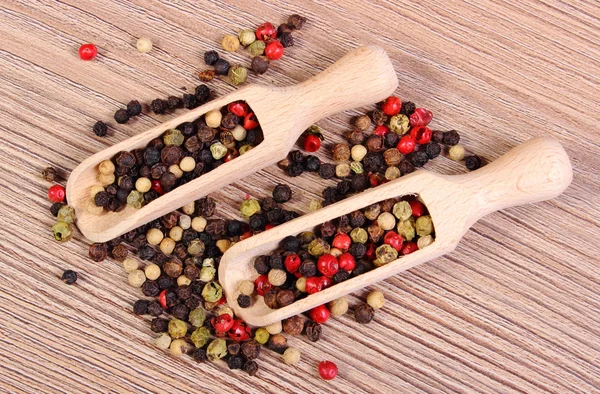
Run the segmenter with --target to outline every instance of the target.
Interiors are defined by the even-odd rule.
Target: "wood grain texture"
[[[600,6],[592,0],[542,0],[536,1],[480,0],[411,2],[377,1],[228,1],[0,0],[0,205],[0,391],[24,393],[61,392],[430,392],[593,393],[600,388],[600,252],[597,239],[600,234],[599,86],[600,64]],[[146,102],[195,87],[203,51],[217,47],[222,35],[269,20],[279,24],[293,11],[306,15],[310,22],[296,37],[297,44],[266,74],[251,80],[286,87],[316,74],[356,45],[380,44],[392,58],[400,83],[397,94],[434,110],[436,128],[457,128],[467,148],[491,161],[528,138],[545,133],[559,138],[573,161],[574,182],[559,199],[493,213],[476,223],[453,253],[378,284],[389,300],[369,326],[359,326],[350,315],[326,323],[323,340],[316,345],[296,337],[289,341],[304,353],[297,368],[283,367],[277,355],[265,353],[257,379],[216,366],[177,359],[154,349],[147,320],[132,315],[131,305],[141,294],[128,286],[121,268],[116,262],[92,263],[87,257],[87,242],[79,234],[68,244],[57,245],[48,234],[52,221],[45,196],[48,185],[38,175],[45,165],[57,166],[66,175],[87,156],[169,119],[165,116],[144,115],[127,125],[115,125],[107,138],[95,138],[89,129],[96,120],[110,120],[115,110],[133,98]],[[236,209],[246,193],[262,198],[280,181],[288,180],[275,165],[212,194],[221,201],[218,212],[225,217],[237,217]],[[329,183],[310,174],[294,179],[292,208],[306,213],[309,202]],[[323,120],[319,124],[328,134],[327,145],[341,140],[353,110]],[[315,364],[322,359],[336,360],[341,372],[334,382],[324,382],[316,375]],[[80,62],[76,50],[83,41],[97,44],[101,53],[95,62]],[[426,168],[443,173],[462,173],[461,165],[440,158]],[[149,36],[156,45],[150,54],[139,54],[133,45],[139,36]],[[57,278],[66,267],[81,272],[76,286],[66,286]],[[234,88],[217,80],[211,84],[222,96]],[[248,56],[242,51],[227,56],[231,61],[248,62]],[[364,299],[367,289],[351,296],[351,304]]]

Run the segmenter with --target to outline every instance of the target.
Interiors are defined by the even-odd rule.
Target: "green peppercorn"
[[[398,251],[391,246],[387,244],[383,244],[376,248],[375,254],[377,258],[373,263],[377,266],[384,265],[398,258]]]
[[[395,217],[402,221],[408,220],[412,215],[412,210],[410,204],[406,201],[401,201],[393,205],[392,212]]]
[[[411,241],[415,236],[414,220],[415,219],[411,218],[409,220],[401,221],[400,220],[397,226],[397,230],[398,234],[408,241]]]
[[[398,134],[402,135],[407,133],[410,127],[410,123],[409,119],[406,115],[400,114],[391,117],[389,126],[390,130]]]
[[[238,36],[239,40],[242,45],[247,46],[251,45],[252,43],[256,41],[256,36],[254,31],[252,30],[241,30],[238,34]]]
[[[194,239],[194,240],[190,242],[187,248],[187,253],[191,255],[192,256],[202,256],[205,250],[205,244],[199,239]]]
[[[213,280],[216,274],[216,269],[213,267],[202,267],[199,274],[199,280],[204,282],[208,282]]]
[[[204,323],[206,318],[206,314],[203,308],[196,308],[191,311],[188,316],[188,320],[192,326],[197,327],[202,327]]]
[[[144,200],[143,194],[136,190],[132,190],[129,194],[127,198],[127,204],[131,206],[136,209],[138,209],[142,207]]]
[[[253,199],[247,199],[242,202],[240,209],[241,214],[245,217],[248,218],[255,214],[256,213],[260,212],[261,208],[260,204],[257,200]]]
[[[59,210],[57,214],[58,221],[62,221],[69,224],[73,224],[75,222],[76,216],[74,208],[68,205],[63,205]]]
[[[350,169],[355,173],[358,174],[362,174],[364,171],[362,163],[357,161],[353,161],[350,165]]]
[[[381,208],[379,204],[375,203],[365,208],[364,213],[365,217],[370,220],[374,220],[378,217],[381,212]]]
[[[221,299],[223,294],[222,287],[216,282],[212,281],[212,282],[207,283],[204,287],[202,291],[202,295],[206,302],[216,302]]]
[[[206,345],[210,337],[210,332],[208,328],[202,326],[193,331],[193,332],[190,337],[190,339],[198,349]]]
[[[240,147],[239,150],[240,155],[242,155],[246,153],[254,147],[251,145],[250,145],[247,144]]]
[[[254,56],[259,56],[263,54],[266,47],[266,45],[264,41],[256,40],[248,46],[248,51]]]
[[[432,236],[430,235],[425,235],[427,236],[420,237],[417,241],[417,245],[419,249],[422,249],[432,244],[434,240]]]
[[[236,65],[229,68],[228,72],[228,76],[232,84],[236,86],[243,84],[246,81],[247,77],[248,70],[244,67],[240,65]]]
[[[163,141],[165,145],[172,145],[179,146],[183,144],[185,138],[183,134],[180,130],[176,129],[169,129],[164,133],[163,137]]]
[[[207,356],[210,361],[216,361],[223,358],[227,355],[227,345],[225,340],[221,339],[215,339],[208,345],[207,350]]]
[[[318,257],[329,252],[330,250],[330,245],[324,240],[320,238],[317,238],[309,243],[307,250],[309,254],[314,255],[312,256]]]
[[[221,142],[216,142],[210,146],[210,150],[212,155],[215,160],[218,160],[222,158],[227,154],[228,150]]]
[[[62,221],[60,221],[53,225],[52,230],[53,235],[55,239],[60,242],[65,242],[69,241],[72,237],[73,233],[72,228],[70,224]]]
[[[264,345],[268,342],[270,335],[268,331],[264,328],[260,328],[258,329],[257,329],[254,336],[254,340],[259,343],[263,345]]]
[[[360,243],[365,244],[368,240],[368,234],[367,232],[364,228],[358,227],[356,228],[355,228],[350,232],[350,236],[353,242],[356,243]]]
[[[185,322],[181,320],[174,318],[169,321],[168,328],[169,335],[174,339],[177,339],[182,338],[186,335],[187,331],[187,326]]]
[[[299,240],[301,245],[305,247],[303,248],[306,249],[307,245],[315,239],[316,239],[316,237],[314,233],[310,231],[306,231],[297,235],[298,240]]]
[[[415,223],[415,227],[417,235],[421,236],[421,237],[430,235],[433,231],[433,225],[432,221],[431,216],[427,215],[417,218]]]

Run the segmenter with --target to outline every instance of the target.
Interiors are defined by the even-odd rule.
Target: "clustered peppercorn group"
[[[90,213],[97,214],[102,213],[104,209],[115,212],[127,204],[137,208],[180,186],[245,153],[263,140],[262,131],[253,113],[245,102],[239,100],[219,109],[210,111],[193,122],[187,122],[165,132],[161,138],[155,138],[143,149],[137,149],[130,152],[122,151],[111,160],[104,160],[98,167],[98,184],[91,188],[90,199],[87,208]]]
[[[316,155],[306,155],[299,151],[291,151],[287,158],[279,162],[279,166],[291,177],[300,176],[304,171],[315,172],[323,179],[340,179],[336,186],[327,187],[323,192],[325,206],[345,198],[352,193],[356,193],[413,172],[441,154],[443,145],[449,146],[448,157],[459,162],[464,159],[467,169],[472,170],[478,169],[483,163],[477,155],[470,155],[465,158],[466,153],[464,148],[458,144],[460,137],[457,131],[432,131],[428,126],[434,115],[426,108],[416,108],[415,104],[409,101],[402,103],[398,97],[391,96],[369,115],[358,116],[354,121],[354,129],[346,135],[350,145],[341,142],[332,146],[331,153],[335,164],[322,163]],[[316,149],[307,149],[311,152],[316,151],[320,143],[315,135],[321,135],[320,130],[313,127],[307,131],[306,139],[310,138],[309,146],[318,145]],[[375,127],[371,130],[373,123]]]
[[[268,255],[258,256],[254,261],[254,267],[258,275],[254,283],[257,295],[263,298],[264,303],[270,308],[275,309],[287,306],[300,299],[378,267],[389,263],[404,255],[408,255],[433,243],[435,238],[433,222],[424,205],[414,198],[391,198],[324,223],[313,231],[303,232],[295,236],[289,236],[283,239],[279,249]],[[319,323],[325,322],[329,316],[329,312],[324,305],[310,311],[311,318]],[[238,301],[239,307],[249,307],[252,302],[244,288],[249,286],[242,281]],[[362,307],[354,313],[359,322],[366,323],[372,319],[370,308]]]

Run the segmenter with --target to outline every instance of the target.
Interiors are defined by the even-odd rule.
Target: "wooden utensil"
[[[478,220],[489,213],[508,207],[551,199],[562,193],[572,181],[572,170],[568,156],[558,141],[550,137],[536,137],[515,148],[494,162],[472,173],[450,176],[436,174],[422,170],[390,182],[291,221],[238,243],[225,252],[220,261],[219,270],[219,281],[235,314],[251,325],[264,326],[303,312],[377,282],[422,263],[452,251],[469,228]],[[253,267],[253,261],[256,256],[267,254],[276,249],[284,237],[306,231],[312,231],[320,224],[386,199],[415,194],[426,206],[432,218],[435,230],[435,240],[431,245],[363,274],[297,301],[290,305],[279,309],[269,309],[260,296],[250,308],[240,308],[237,303],[238,287],[242,280],[254,280],[257,274]]]
[[[317,121],[332,114],[377,102],[392,94],[398,85],[397,77],[390,60],[384,50],[376,46],[365,46],[351,51],[323,72],[300,84],[285,88],[255,85],[248,86],[200,107],[102,151],[86,159],[72,171],[67,184],[67,200],[77,213],[77,226],[84,236],[93,242],[105,242],[202,197],[226,185],[251,174],[284,158],[305,129]],[[97,183],[97,167],[101,161],[110,159],[119,152],[145,147],[149,141],[161,135],[165,131],[185,122],[193,121],[210,110],[217,109],[237,100],[245,100],[254,112],[263,130],[264,140],[257,146],[245,154],[175,189],[137,210],[128,206],[118,212],[105,212],[99,215],[89,214],[86,209],[91,187]]]

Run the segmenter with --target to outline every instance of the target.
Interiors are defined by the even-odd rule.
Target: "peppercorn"
[[[347,161],[350,157],[350,150],[348,146],[345,144],[339,143],[334,145],[332,149],[332,153],[334,161],[339,162]]]
[[[108,126],[103,122],[101,121],[97,121],[93,126],[93,131],[95,135],[99,137],[103,137],[107,135]]]
[[[253,376],[257,373],[258,369],[258,365],[254,360],[250,360],[246,362],[245,362],[242,368],[249,376]]]
[[[191,109],[195,108],[199,105],[198,102],[197,97],[193,94],[184,93],[182,97],[182,103],[183,107],[187,109]]]
[[[367,149],[368,152],[379,152],[383,150],[384,148],[383,137],[382,137],[378,135],[372,135],[367,138],[365,145]]]
[[[198,348],[194,350],[192,354],[192,358],[197,362],[202,362],[207,360],[206,349],[202,348]]]
[[[425,235],[427,236],[423,236],[418,239],[417,242],[418,249],[422,249],[432,244],[434,240],[432,236],[430,235]]]
[[[158,301],[152,301],[148,307],[148,314],[155,317],[160,315],[163,313],[164,309]],[[166,326],[165,328],[164,332],[165,330],[166,332]]]
[[[224,339],[215,339],[207,346],[207,356],[210,361],[216,361],[223,358],[227,355],[227,345]]]
[[[150,327],[153,332],[158,333],[167,332],[169,328],[169,320],[161,318],[155,317],[155,318],[151,320],[151,327]],[[158,306],[162,313],[162,308],[159,304]],[[149,305],[148,309],[149,311],[152,309]],[[148,312],[151,314],[153,313]],[[170,334],[169,337],[171,337]]]
[[[291,28],[299,30],[303,27],[306,22],[306,18],[303,17],[297,14],[292,14],[288,19],[288,24]]]
[[[446,145],[453,146],[458,144],[460,140],[460,136],[456,130],[451,130],[443,133],[443,138],[442,143]]]
[[[428,158],[431,159],[438,157],[441,151],[441,147],[439,143],[434,141],[431,142],[425,145],[425,154],[426,152]]]
[[[478,169],[482,166],[482,161],[480,157],[476,155],[472,155],[465,158],[465,164],[466,168],[470,171],[473,171]]]
[[[303,165],[300,163],[293,163],[287,168],[287,172],[288,176],[293,177],[295,177],[301,175],[303,172]]]
[[[209,82],[213,80],[215,75],[215,71],[213,70],[204,70],[198,73],[198,77],[201,81],[205,82]]]
[[[425,236],[430,235],[433,231],[433,223],[430,215],[425,215],[420,217],[419,216],[416,220],[415,225],[415,230],[418,236]]]
[[[415,151],[417,152],[413,152],[410,156],[410,160],[412,164],[416,167],[422,167],[427,163],[429,159],[427,153],[423,151]]]
[[[383,157],[385,161],[388,166],[394,166],[398,165],[401,161],[402,157],[402,154],[395,148],[391,148],[387,150],[383,153]]]
[[[129,273],[128,278],[128,283],[132,286],[138,288],[140,288],[146,280],[146,279],[145,275],[143,271],[138,269],[133,271]]]
[[[217,52],[213,50],[212,51],[208,51],[204,53],[204,60],[205,64],[210,66],[214,65],[217,60],[219,60],[219,56]]]
[[[227,365],[230,370],[241,369],[243,364],[243,359],[241,356],[237,356],[233,355],[234,356],[230,356],[227,360]]]
[[[150,301],[141,299],[135,302],[133,308],[133,313],[137,315],[143,315],[148,314],[148,307],[150,303]]]
[[[53,203],[50,208],[50,210],[51,214],[55,217],[57,216],[59,211],[63,206],[65,204],[58,202],[57,203]]]
[[[329,179],[335,176],[335,166],[331,164],[327,163],[324,163],[320,165],[318,172],[319,176],[323,179]]]
[[[232,84],[236,86],[243,84],[246,81],[247,77],[247,68],[241,65],[236,65],[231,67],[230,67],[228,71],[228,76]]]
[[[94,244],[90,245],[89,252],[89,257],[96,262],[100,262],[106,259],[108,254],[108,248],[106,244],[104,243],[92,243]]]
[[[223,49],[229,52],[234,52],[239,48],[240,42],[240,41],[237,36],[233,35],[225,35],[223,39],[221,44],[222,44]]]
[[[229,70],[230,66],[229,62],[223,59],[218,59],[213,63],[215,73],[218,75],[227,75]]]
[[[399,221],[398,226],[397,224],[397,229],[398,234],[408,241],[411,241],[415,236],[414,220],[410,219],[402,222]]]
[[[355,308],[355,318],[358,323],[362,324],[366,324],[370,322],[373,318],[375,313],[374,309],[369,305],[367,304],[361,304]]]
[[[127,110],[125,109],[120,109],[116,111],[114,115],[114,118],[117,123],[122,124],[126,123],[129,119],[130,116]]]
[[[150,107],[153,112],[158,115],[165,114],[167,110],[168,106],[168,103],[164,100],[158,98],[154,100],[151,103]]]
[[[341,163],[336,166],[335,171],[336,173],[336,177],[340,178],[344,178],[350,175],[351,170],[350,169],[350,165],[346,163]]]
[[[415,167],[410,161],[406,160],[402,160],[399,166],[398,165],[401,175],[405,175],[411,173],[415,171]]]
[[[78,277],[78,276],[77,272],[70,270],[65,270],[60,278],[64,281],[63,282],[69,285],[73,284],[77,281]]]
[[[348,271],[341,269],[331,277],[332,281],[337,284],[347,280],[350,278],[350,274]]]
[[[258,56],[263,55],[266,47],[266,43],[265,42],[260,40],[256,40],[248,46],[248,51],[254,56]]]
[[[128,248],[121,244],[119,244],[112,249],[111,254],[114,259],[120,262],[124,261],[125,259],[128,255]]]
[[[252,298],[250,296],[242,294],[239,294],[237,301],[238,305],[242,308],[246,308],[250,307],[252,302]]]
[[[136,100],[131,100],[127,105],[127,113],[131,116],[137,116],[141,114],[142,110],[142,105]]]
[[[257,200],[249,198],[243,201],[240,207],[240,211],[243,216],[246,217],[250,217],[254,215],[256,213],[260,212],[261,209],[260,204]]]
[[[377,126],[382,125],[386,122],[388,118],[382,110],[378,109],[377,109],[372,112],[371,117],[373,121]]]
[[[273,334],[275,335],[271,335],[267,344],[268,348],[280,354],[284,354],[283,353],[287,348],[287,338],[281,334]]]
[[[247,358],[245,359],[252,360],[258,358],[260,354],[260,351],[261,347],[259,343],[253,340],[248,340],[250,341],[246,341],[241,344],[241,353]]]
[[[449,149],[448,153],[448,157],[452,160],[456,161],[460,161],[464,159],[465,155],[466,152],[464,147],[460,145],[454,145]]]
[[[292,34],[289,32],[282,32],[279,37],[279,41],[282,45],[285,48],[290,47],[294,45],[294,40]]]
[[[187,320],[189,313],[189,309],[183,304],[178,304],[174,306],[173,306],[171,310],[171,314],[176,318],[182,320]]]
[[[299,350],[295,348],[291,347],[289,347],[284,351],[283,356],[283,360],[285,364],[289,365],[293,365],[299,362],[301,355]]]
[[[139,258],[143,260],[150,260],[154,257],[156,252],[155,251],[150,245],[141,245],[138,249],[137,253]]]
[[[283,320],[282,323],[283,330],[286,334],[291,335],[300,335],[304,328],[304,319],[299,315],[297,315]]]

